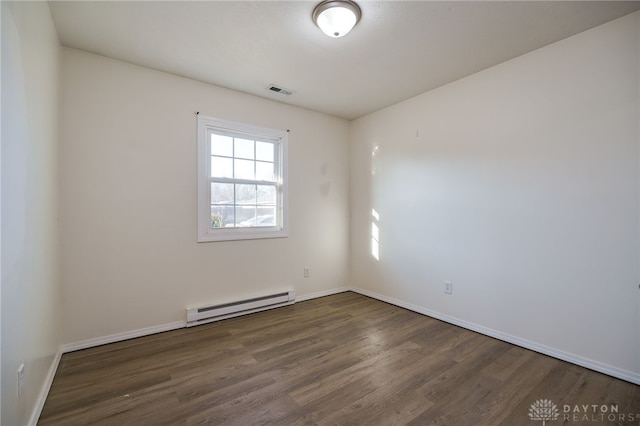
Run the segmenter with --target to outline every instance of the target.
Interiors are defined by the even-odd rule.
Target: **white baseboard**
[[[148,327],[121,333],[90,339],[68,344],[61,345],[61,352],[65,353],[121,341],[168,331],[184,328],[186,325],[186,321],[178,321],[176,322]]]
[[[453,317],[422,307],[390,297],[356,287],[349,287],[351,291],[382,301],[437,319],[485,335],[546,355],[608,375],[617,378],[636,384],[640,385],[640,374],[625,370],[596,361],[584,358],[574,354],[533,342],[489,328]]]
[[[327,296],[331,295],[345,292],[350,291],[350,287],[340,287],[332,289],[313,293],[312,293],[296,297],[296,302],[299,302]]]
[[[61,353],[66,353],[74,351],[135,338],[186,327],[186,321],[178,321],[172,323],[164,324],[110,335],[62,345],[60,349]],[[345,286],[314,293],[296,296],[296,302],[298,302],[340,293],[350,291],[349,287]]]
[[[60,349],[62,354],[74,351],[135,338],[186,327],[186,321],[178,321],[172,323],[164,324],[110,335],[62,345]],[[345,286],[314,293],[303,295],[296,296],[296,302],[308,300],[349,291],[349,287]]]
[[[36,426],[43,409],[52,384],[59,364],[62,356],[62,352],[58,351],[55,355],[52,361],[51,365],[41,389],[36,402],[36,405],[33,410],[28,423],[29,426]]]

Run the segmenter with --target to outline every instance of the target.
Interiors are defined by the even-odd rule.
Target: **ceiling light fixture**
[[[327,35],[335,38],[344,36],[357,24],[361,16],[361,11],[358,5],[354,2],[350,0],[325,0],[316,6],[313,12],[312,18],[315,24]]]

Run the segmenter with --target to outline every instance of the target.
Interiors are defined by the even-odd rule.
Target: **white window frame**
[[[198,192],[198,242],[222,241],[250,239],[281,238],[288,236],[287,158],[288,154],[288,131],[272,129],[204,116],[198,114],[197,118]],[[277,193],[276,210],[276,225],[272,227],[257,227],[211,228],[211,183],[221,180],[211,177],[211,145],[209,136],[212,132],[229,136],[234,136],[262,141],[271,142],[276,145],[275,162],[275,175]],[[246,180],[227,178],[224,182],[247,183]],[[259,183],[262,181],[249,181],[249,183]]]

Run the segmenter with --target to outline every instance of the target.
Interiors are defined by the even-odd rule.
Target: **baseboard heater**
[[[196,308],[187,308],[187,327],[193,326],[261,311],[295,303],[295,290],[281,292],[247,299],[233,302]]]

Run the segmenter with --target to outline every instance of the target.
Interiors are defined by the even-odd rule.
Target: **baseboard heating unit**
[[[208,323],[247,314],[288,305],[295,303],[295,290],[281,292],[247,299],[233,302],[196,308],[187,308],[187,327]]]

